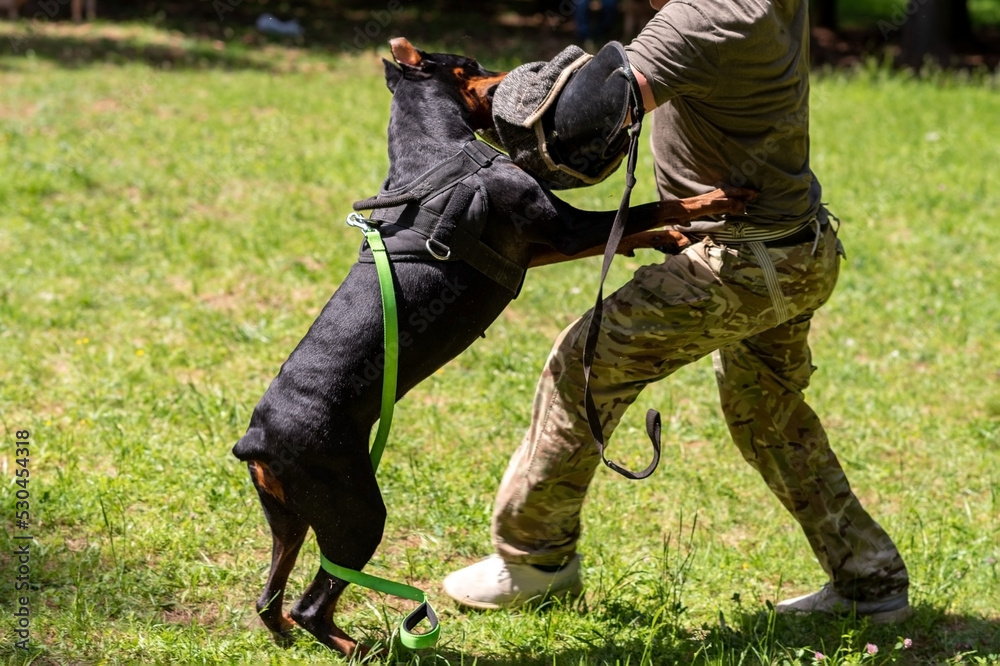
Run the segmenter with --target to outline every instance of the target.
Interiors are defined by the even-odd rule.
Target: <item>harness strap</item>
[[[442,247],[448,256],[455,255],[501,285],[515,295],[519,292],[526,271],[522,267],[498,253],[480,241],[479,236],[485,223],[485,215],[479,224],[472,228],[458,224],[459,215],[472,201],[475,190],[460,182],[455,188],[444,211],[431,232],[428,243],[433,243],[440,254]]]
[[[389,189],[385,188],[376,195],[354,203],[352,207],[356,211],[390,208],[421,201],[428,195],[447,190],[453,185],[489,166],[496,157],[503,154],[484,142],[475,139],[466,143],[460,151],[433,166],[415,178],[408,184]]]
[[[526,272],[522,267],[497,252],[466,232],[460,227],[456,227],[453,232],[451,243],[451,249],[457,253],[459,258],[472,266],[510,292],[515,297],[519,294]]]
[[[380,194],[368,198],[364,200],[355,202],[352,207],[357,211],[396,207],[418,202],[420,198],[409,192],[390,196]]]
[[[355,210],[375,209],[379,211],[372,216],[377,222],[401,226],[424,237],[427,241],[424,246],[430,256],[439,260],[459,260],[464,261],[502,286],[516,297],[523,283],[525,271],[522,267],[483,243],[479,238],[487,219],[484,215],[465,223],[460,223],[463,214],[472,203],[476,190],[465,183],[481,169],[489,167],[501,153],[484,142],[474,140],[466,143],[462,150],[418,176],[407,185],[391,189],[384,189],[378,195],[352,204]],[[450,191],[444,211],[438,212],[427,206],[426,202]]]
[[[504,154],[483,141],[475,140],[467,143],[463,146],[463,150],[467,155],[471,159],[478,164],[480,168],[485,168],[491,165],[493,160],[497,157]]]
[[[383,310],[384,340],[384,365],[381,410],[378,429],[370,453],[373,472],[377,471],[390,429],[396,399],[399,349],[398,342],[398,322],[394,286],[388,254],[377,228],[372,227],[365,219],[355,212],[348,217],[348,224],[361,229],[373,252],[378,277]],[[321,553],[321,568],[329,574],[344,581],[410,600],[421,602],[419,607],[408,615],[401,624],[399,632],[401,643],[408,648],[417,649],[433,646],[439,638],[440,628],[437,616],[425,593],[414,587],[394,582],[337,565]],[[430,626],[430,630],[422,634],[416,634],[412,631],[425,619]]]

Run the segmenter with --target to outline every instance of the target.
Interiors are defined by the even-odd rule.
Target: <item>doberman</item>
[[[371,376],[383,358],[383,314],[375,265],[359,259],[283,366],[254,410],[247,432],[232,449],[235,456],[246,463],[274,539],[270,572],[256,606],[262,621],[280,643],[288,643],[295,623],[345,656],[367,651],[335,624],[334,609],[347,583],[320,569],[290,613],[282,614],[285,585],[309,528],[313,528],[321,551],[332,563],[358,571],[366,565],[381,540],[386,512],[368,453],[369,434],[380,413],[382,370]],[[388,132],[389,172],[383,190],[395,190],[476,141],[475,132],[492,127],[491,96],[504,74],[487,71],[470,57],[421,52],[401,37],[390,42],[395,64],[384,60],[386,83],[393,94]],[[392,261],[399,322],[419,322],[399,344],[397,400],[479,338],[516,295],[517,285],[511,290],[463,260],[440,261],[429,255],[420,260]],[[616,213],[583,211],[566,204],[498,152],[470,180],[489,203],[481,206],[479,242],[520,269],[600,252]],[[741,212],[749,191],[716,191],[699,197],[639,205],[630,210],[626,232],[632,234],[703,215]],[[644,240],[676,250],[679,239],[664,232],[654,232]],[[405,214],[394,224],[382,224],[385,236],[404,235]],[[422,316],[433,303],[434,317]]]

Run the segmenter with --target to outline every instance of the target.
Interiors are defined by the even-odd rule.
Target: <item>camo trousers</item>
[[[802,397],[813,371],[808,336],[812,314],[827,301],[837,281],[841,248],[831,224],[824,224],[816,243],[771,248],[758,243],[723,245],[704,239],[662,263],[640,267],[631,281],[606,299],[604,319],[592,368],[591,386],[606,440],[646,384],[669,376],[680,367],[713,352],[722,408],[735,444],[801,526],[816,557],[839,594],[860,601],[880,598],[906,590],[909,578],[900,555],[886,532],[868,515],[852,491],[818,418]],[[507,561],[547,565],[561,564],[574,554],[580,533],[580,510],[600,458],[590,435],[583,404],[582,350],[585,328],[583,318],[568,327],[557,339],[537,387],[530,429],[509,464],[496,499],[492,533],[496,551]]]

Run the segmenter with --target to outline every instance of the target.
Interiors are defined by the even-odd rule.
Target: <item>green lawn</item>
[[[353,201],[375,193],[387,167],[384,140],[389,98],[376,57],[328,59],[222,50],[232,71],[106,63],[64,67],[36,58],[0,57],[0,508],[8,539],[0,557],[0,655],[11,664],[156,663],[340,663],[305,634],[288,650],[273,645],[253,613],[269,559],[269,536],[244,467],[229,455],[257,400],[356,257],[361,235],[342,223]],[[817,78],[813,98],[814,162],[849,253],[837,294],[816,320],[814,383],[810,391],[858,494],[899,545],[910,567],[915,618],[901,627],[879,628],[855,621],[788,620],[770,613],[771,601],[817,588],[824,578],[796,527],[731,445],[718,412],[711,364],[698,363],[642,395],[640,407],[657,406],[664,416],[664,458],[654,478],[637,484],[601,470],[587,504],[582,548],[588,591],[578,603],[522,613],[462,613],[444,597],[439,582],[448,572],[489,552],[488,527],[494,489],[528,421],[535,380],[554,335],[592,302],[600,266],[593,260],[533,271],[521,296],[482,340],[401,402],[379,478],[389,513],[385,539],[368,570],[427,589],[443,618],[443,640],[434,652],[396,653],[387,664],[811,664],[817,651],[834,663],[1000,663],[1000,246],[996,80],[961,81],[944,76],[922,81],[874,70]],[[354,635],[382,641],[411,605],[351,588],[338,616]],[[30,652],[15,649],[15,536],[30,534]],[[16,432],[30,430],[30,527],[15,528]],[[638,413],[630,413],[614,439],[614,458],[636,466],[647,454]],[[622,179],[566,196],[589,208],[614,208]],[[291,580],[291,596],[310,579],[319,558],[310,541]],[[617,261],[609,282],[619,284],[654,253]],[[650,155],[644,151],[637,200],[653,198]],[[271,56],[289,60],[283,74],[260,63]]]
[[[887,20],[894,15],[904,16],[909,0],[838,0],[838,12],[841,20],[846,27],[872,27],[881,20]],[[972,20],[975,25],[1000,25],[1000,0],[967,0]]]

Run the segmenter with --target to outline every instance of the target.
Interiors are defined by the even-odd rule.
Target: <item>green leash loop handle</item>
[[[440,628],[437,616],[425,593],[417,588],[400,583],[387,580],[336,565],[321,555],[321,566],[328,573],[345,581],[394,596],[414,601],[421,602],[419,607],[408,615],[400,625],[400,642],[406,647],[412,649],[420,649],[434,646],[439,638]],[[430,626],[429,631],[421,634],[412,632],[425,618]]]
[[[361,229],[372,251],[378,275],[384,320],[384,371],[379,424],[370,454],[373,471],[377,471],[390,430],[396,395],[398,367],[398,322],[394,286],[387,251],[377,228],[371,226],[365,218],[355,212],[347,217],[347,224]],[[425,593],[417,588],[400,583],[390,581],[334,564],[321,553],[321,568],[329,574],[347,582],[405,599],[420,602],[420,606],[406,617],[400,627],[400,642],[407,648],[420,649],[434,646],[439,638],[440,628],[437,616]],[[421,635],[412,632],[425,618],[431,628]]]

